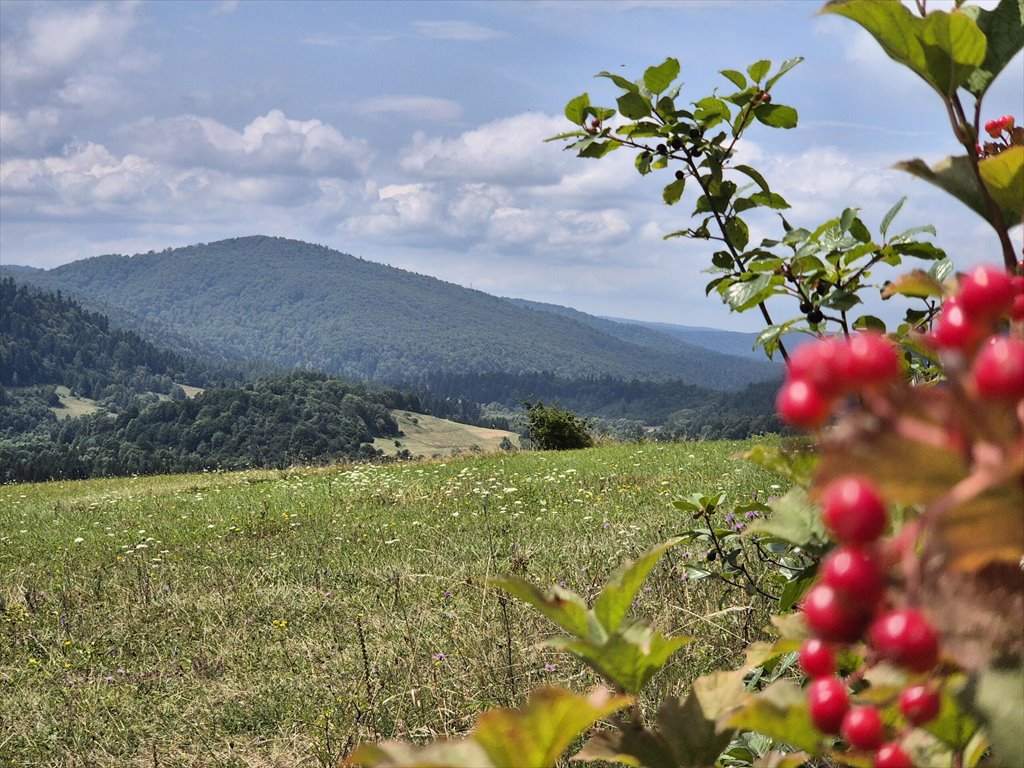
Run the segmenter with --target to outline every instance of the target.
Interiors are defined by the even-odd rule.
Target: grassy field
[[[464,452],[494,452],[498,450],[502,440],[506,437],[515,448],[521,446],[518,433],[468,425],[427,415],[394,409],[392,414],[403,434],[400,438],[378,438],[373,441],[374,448],[383,450],[385,455],[394,455],[406,449],[412,457],[439,458]]]
[[[699,491],[775,495],[779,479],[733,457],[746,443],[609,446],[580,452],[467,456],[435,462],[0,486],[0,766],[330,766],[359,740],[394,738],[426,739],[465,732],[485,706],[520,704],[530,688],[548,679],[582,689],[595,681],[574,659],[537,646],[554,628],[529,608],[485,586],[487,575],[513,572],[541,583],[560,582],[591,597],[618,563],[689,525],[670,500]],[[764,622],[763,614],[737,609],[749,599],[707,583],[681,580],[682,565],[704,554],[678,550],[655,570],[637,603],[637,615],[651,617],[663,630],[698,636],[655,681],[652,698],[683,687],[691,677],[730,662]]]

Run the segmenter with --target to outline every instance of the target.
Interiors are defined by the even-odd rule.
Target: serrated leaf
[[[967,156],[950,156],[930,168],[924,161],[918,159],[897,163],[894,167],[931,183],[955,197],[988,222],[988,209]],[[1010,227],[1019,222],[1020,214],[1016,209],[1000,206],[1004,220]],[[1004,176],[993,167],[993,176]],[[1012,165],[1007,164],[1007,169],[1012,171]]]
[[[764,87],[766,91],[771,89],[779,79],[803,61],[805,57],[799,56],[784,61],[777,72],[767,81]]]
[[[751,65],[747,69],[747,73],[751,79],[756,83],[760,82],[767,74],[771,66],[770,60],[760,60]]]
[[[528,603],[564,630],[577,637],[594,639],[598,642],[603,641],[605,633],[589,609],[584,599],[576,593],[555,585],[543,590],[524,580],[513,577],[494,577],[489,579],[489,583]]]
[[[753,521],[743,532],[744,536],[757,535],[774,537],[802,547],[806,547],[821,543],[828,538],[821,521],[819,508],[811,502],[803,488],[793,487],[784,496],[771,503],[772,512],[770,516]]]
[[[918,269],[901,275],[895,280],[888,283],[881,293],[882,298],[889,298],[895,295],[901,295],[914,298],[928,298],[943,295],[945,291],[943,285],[926,272]]]
[[[886,236],[890,225],[892,221],[902,208],[908,197],[904,196],[885,213],[879,227],[883,240]]]
[[[734,311],[741,312],[751,308],[770,297],[774,292],[775,287],[781,284],[785,278],[771,274],[758,274],[751,279],[740,281],[729,286],[723,293],[723,297]]]
[[[738,217],[731,217],[726,220],[724,230],[731,246],[737,251],[743,251],[746,247],[749,241],[749,229],[743,220]]]
[[[647,575],[665,553],[681,541],[677,536],[648,549],[637,561],[623,563],[612,575],[593,604],[594,615],[609,634],[614,633],[619,627]]]
[[[594,76],[597,77],[602,77],[610,79],[619,87],[629,92],[639,93],[639,86],[636,84],[618,75],[605,71],[603,71]]]
[[[818,464],[819,459],[816,453],[806,448],[802,450],[787,450],[780,447],[763,444],[756,445],[741,456],[745,459],[756,465],[774,472],[788,479],[796,485],[801,486],[808,485]]]
[[[731,740],[732,732],[728,731],[719,732],[714,718],[706,714],[696,693],[692,692],[684,698],[667,698],[659,708],[657,718],[659,730],[675,758],[675,766],[682,768],[702,768],[715,765],[719,756]]]
[[[578,152],[578,157],[598,159],[621,146],[620,142],[613,140],[605,141],[594,141],[589,144]]]
[[[421,746],[399,741],[387,741],[374,744],[361,744],[343,763],[347,766],[359,766],[363,768],[496,768],[482,747],[470,738],[456,741],[437,741],[425,746]]]
[[[680,66],[678,60],[671,58],[667,58],[662,64],[646,69],[644,75],[644,84],[649,91],[654,94],[659,94],[666,90],[680,73]]]
[[[638,693],[673,653],[693,639],[686,637],[676,637],[670,638],[653,628],[637,624],[610,636],[602,645],[584,640],[558,639],[545,643],[550,647],[571,653],[579,658],[619,689],[629,693]]]
[[[721,70],[720,73],[728,79],[738,88],[742,90],[746,89],[747,85],[747,81],[743,74],[735,70]]]
[[[1020,225],[1024,216],[1024,146],[1012,146],[995,156],[983,159],[979,164],[979,172],[990,194],[1002,211],[1004,220],[1008,227]]]
[[[985,60],[968,78],[966,85],[967,90],[980,99],[997,76],[1024,46],[1024,0],[1001,0],[995,9],[989,11],[976,6],[965,6],[962,11],[974,19],[978,27],[987,38],[987,46]]]
[[[763,347],[768,358],[772,359],[779,347],[781,336],[788,332],[792,326],[801,320],[794,319],[783,323],[775,324],[765,327],[757,336],[754,343],[753,348]]]
[[[650,102],[638,93],[630,91],[617,98],[616,101],[619,111],[624,117],[634,120],[639,120],[650,116],[652,112]]]
[[[722,718],[720,726],[742,730],[751,730],[779,741],[813,753],[817,752],[822,738],[810,718],[804,694],[798,686],[788,680],[777,680],[759,693],[748,695],[736,711]]]
[[[798,118],[798,112],[793,108],[788,106],[763,103],[754,108],[753,113],[755,118],[762,123],[771,127],[786,129],[791,129],[797,126]]]
[[[600,719],[629,704],[630,698],[599,689],[585,696],[557,687],[549,686],[535,690],[521,709],[494,709],[482,714],[472,735],[473,740],[481,746],[494,768],[553,767],[572,742]]]
[[[872,35],[888,56],[908,67],[923,79],[943,97],[951,97],[985,59],[987,43],[985,36],[972,19],[963,13],[935,11],[922,18],[916,16],[906,7],[898,2],[882,0],[831,0],[821,11],[827,13],[835,13],[849,18],[859,24]]]
[[[638,768],[679,768],[670,748],[661,735],[649,730],[624,725],[614,731],[602,731],[594,735],[570,760],[576,761],[617,763]]]
[[[583,126],[587,115],[587,109],[590,105],[589,95],[586,92],[568,102],[565,108],[565,116],[571,122]]]

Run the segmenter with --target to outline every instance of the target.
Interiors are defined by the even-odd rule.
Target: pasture
[[[578,452],[471,455],[431,462],[98,480],[0,487],[0,766],[331,766],[360,740],[454,736],[469,729],[482,708],[521,703],[530,687],[551,680],[584,690],[596,679],[574,659],[538,646],[556,628],[526,606],[486,586],[489,575],[515,573],[542,584],[558,582],[591,597],[620,562],[690,525],[670,501],[699,491],[768,497],[781,492],[777,477],[735,457],[749,442],[614,445]],[[698,637],[657,677],[649,693],[651,701],[685,686],[690,678],[731,662],[767,621],[745,596],[708,581],[687,582],[684,564],[702,561],[705,553],[677,548],[653,572],[634,609],[666,631]]]

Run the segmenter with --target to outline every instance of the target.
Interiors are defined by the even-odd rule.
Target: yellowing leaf
[[[1024,216],[1024,147],[1012,146],[995,156],[982,160],[979,164],[979,170],[987,189],[1002,211],[1006,224],[1011,227],[1021,224]]]

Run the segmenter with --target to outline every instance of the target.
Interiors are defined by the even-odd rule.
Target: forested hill
[[[569,378],[600,376],[657,380],[676,379],[716,389],[738,389],[751,382],[771,378],[776,371],[768,364],[726,355],[664,337],[664,345],[637,343],[566,316],[532,310],[484,293],[357,258],[324,247],[287,239],[253,236],[133,256],[99,256],[48,270],[19,271],[18,279],[70,294],[79,299],[118,308],[125,316],[157,323],[205,347],[223,350],[226,354],[340,374],[354,378],[398,381],[437,371],[480,372],[549,372]]]
[[[374,457],[373,438],[397,436],[399,430],[389,410],[397,408],[465,418],[479,415],[479,406],[452,398],[429,404],[416,395],[395,390],[374,390],[323,374],[294,373],[243,384],[239,377],[216,383],[226,372],[155,347],[131,333],[112,329],[105,316],[83,310],[76,302],[58,294],[44,293],[0,279],[0,482],[260,466],[280,467],[296,463]],[[194,396],[187,399],[184,384]]]

